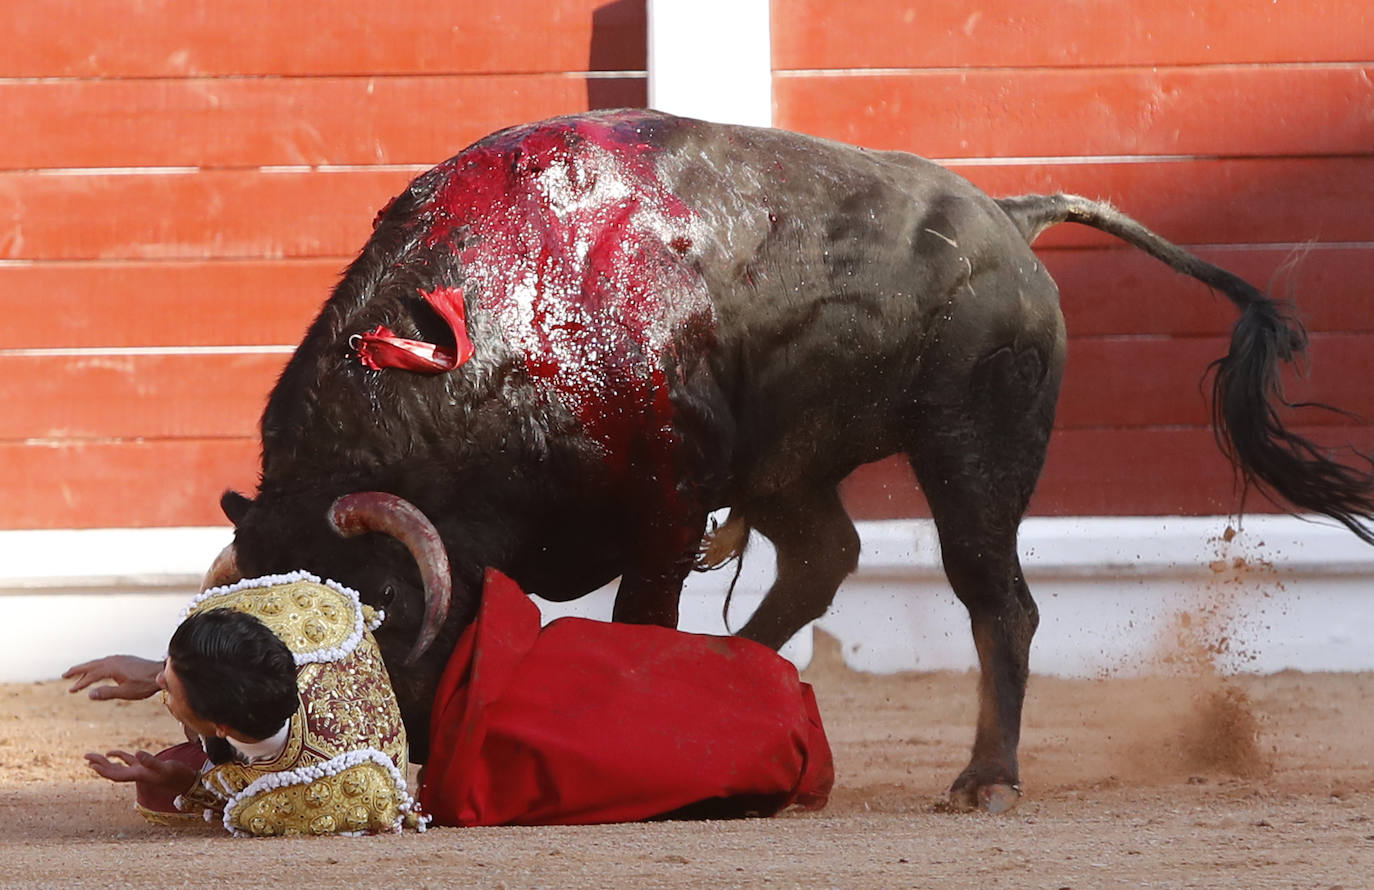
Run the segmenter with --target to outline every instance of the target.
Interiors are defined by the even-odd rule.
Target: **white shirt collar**
[[[289,717],[279,730],[267,739],[255,742],[242,741],[227,735],[226,739],[235,750],[249,763],[265,761],[275,759],[285,747],[289,733],[290,725]]]

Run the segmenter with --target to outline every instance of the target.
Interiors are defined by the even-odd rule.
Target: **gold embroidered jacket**
[[[211,589],[193,599],[182,617],[209,609],[230,608],[256,616],[286,644],[295,658],[301,706],[292,717],[284,749],[272,760],[247,763],[232,761],[207,767],[194,787],[176,800],[182,814],[220,815],[225,828],[237,835],[256,836],[400,831],[404,824],[423,829],[424,821],[407,790],[408,747],[400,713],[380,651],[371,633],[381,622],[377,612],[361,604],[356,592],[304,572],[241,581],[233,586]],[[176,816],[139,807],[150,821],[167,822]]]

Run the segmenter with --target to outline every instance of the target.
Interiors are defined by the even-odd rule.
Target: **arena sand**
[[[438,829],[422,835],[238,841],[213,828],[171,830],[145,825],[132,809],[130,792],[90,775],[80,755],[85,751],[138,746],[156,749],[179,739],[177,728],[156,702],[105,703],[66,693],[63,682],[0,685],[0,886],[147,888],[205,886],[408,887],[1009,887],[1078,888],[1141,887],[1374,888],[1374,673],[1222,677],[1210,668],[1219,608],[1212,615],[1184,612],[1157,648],[1163,676],[1105,676],[1084,680],[1032,677],[1021,746],[1025,797],[1014,813],[1001,817],[947,812],[942,791],[966,760],[974,717],[975,675],[962,673],[860,674],[845,668],[834,641],[822,637],[805,678],[815,685],[835,752],[838,782],[827,810],[763,820],[542,828]]]

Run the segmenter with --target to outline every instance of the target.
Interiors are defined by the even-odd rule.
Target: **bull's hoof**
[[[964,812],[978,810],[995,815],[1008,812],[1016,806],[1020,797],[1019,786],[1003,783],[995,783],[986,785],[971,785],[951,788],[949,795],[949,802],[951,809]]]

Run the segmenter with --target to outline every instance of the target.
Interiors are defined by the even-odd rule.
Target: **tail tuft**
[[[1359,466],[1349,466],[1332,459],[1324,448],[1286,427],[1279,409],[1314,408],[1349,414],[1331,406],[1318,403],[1293,404],[1285,398],[1279,366],[1302,360],[1307,343],[1306,333],[1287,302],[1270,301],[1248,305],[1234,326],[1229,354],[1213,363],[1213,429],[1219,446],[1231,462],[1244,487],[1253,486],[1269,498],[1336,519],[1367,543],[1374,544],[1374,458],[1351,449]]]

